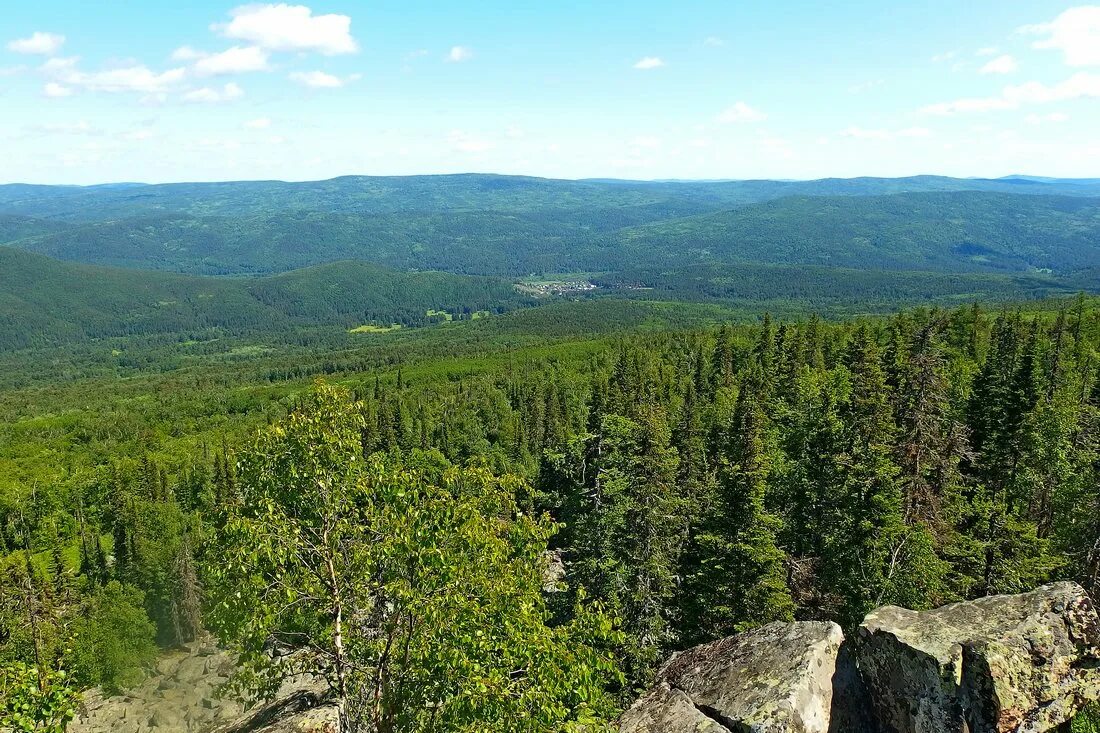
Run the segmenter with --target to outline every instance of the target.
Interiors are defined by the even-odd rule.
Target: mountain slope
[[[704,262],[743,262],[826,265],[862,269],[911,269],[957,271],[1024,271],[1045,268],[1062,274],[1100,265],[1100,199],[1067,197],[1027,196],[978,192],[910,193],[887,196],[831,198],[794,197],[717,213],[626,229],[618,234],[614,256],[628,262],[645,258],[665,263]]]
[[[746,262],[819,265],[855,268],[998,272],[1049,269],[1060,274],[1100,265],[1100,198],[960,191],[863,196],[791,197],[700,214],[679,208],[676,202],[601,207],[545,208],[522,211],[452,211],[373,214],[292,210],[244,216],[202,216],[168,213],[66,227],[60,231],[21,238],[12,245],[70,261],[203,274],[263,274],[353,258],[404,270],[418,269],[505,276],[563,272],[605,272],[640,267],[680,267],[693,264]]]
[[[334,263],[266,279],[223,279],[138,271],[59,262],[36,254],[0,247],[0,350],[126,335],[224,333],[271,333],[305,325],[331,324],[349,327],[369,322],[414,324],[428,322],[427,310],[461,313],[482,310],[505,310],[532,302],[504,281],[437,273],[398,273],[361,262]]]
[[[0,213],[79,221],[97,221],[170,212],[204,215],[240,216],[294,210],[372,214],[459,211],[532,211],[547,208],[611,208],[669,203],[701,211],[765,201],[788,196],[881,195],[906,192],[977,191],[1027,194],[1100,196],[1100,183],[1088,180],[996,179],[961,179],[938,176],[891,178],[822,179],[813,181],[663,181],[561,180],[516,176],[465,174],[453,175],[386,177],[350,176],[315,182],[250,181],[145,185],[135,184],[82,187],[12,184],[0,186]]]

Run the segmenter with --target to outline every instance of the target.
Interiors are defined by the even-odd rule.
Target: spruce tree
[[[687,554],[684,603],[684,643],[692,644],[721,637],[771,621],[793,619],[794,606],[785,582],[784,554],[776,544],[779,521],[765,509],[768,482],[775,458],[775,449],[762,404],[762,374],[758,368],[741,389],[727,443],[718,459],[717,480],[713,499]]]

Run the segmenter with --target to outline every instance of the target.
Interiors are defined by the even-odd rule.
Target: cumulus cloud
[[[644,57],[638,60],[633,66],[633,68],[641,70],[649,70],[659,68],[665,66],[665,62],[659,57],[650,56],[652,57]]]
[[[10,41],[7,45],[8,50],[16,53],[25,54],[52,55],[59,51],[65,41],[65,36],[57,34],[44,32],[35,32],[29,37]]]
[[[725,124],[747,122],[759,122],[767,119],[767,115],[742,101],[739,101],[722,111],[718,116],[718,121]]]
[[[171,59],[177,61],[193,61],[210,55],[205,52],[197,50],[187,44],[175,49],[171,55]]]
[[[271,126],[271,122],[270,118],[263,117],[247,121],[244,123],[244,127],[251,129],[266,129]]]
[[[940,115],[949,115],[972,112],[984,112],[1016,109],[1022,106],[1052,103],[1085,98],[1100,98],[1100,75],[1084,72],[1080,72],[1056,84],[1048,85],[1038,82],[1030,82],[1020,85],[1005,87],[1000,96],[980,98],[968,98],[926,106],[922,111],[929,114]]]
[[[61,98],[71,96],[73,92],[71,88],[62,85],[55,82],[50,82],[45,84],[42,91],[43,96],[51,98]]]
[[[231,101],[239,98],[244,95],[243,89],[237,84],[230,82],[220,88],[212,87],[204,87],[186,92],[182,97],[185,102],[210,104]]]
[[[135,92],[149,94],[157,94],[166,92],[177,86],[186,77],[186,69],[176,68],[157,73],[142,65],[133,65],[92,72],[83,71],[78,68],[78,58],[74,57],[63,58],[55,56],[40,67],[40,71],[59,85],[80,88],[90,91],[113,93]]]
[[[313,88],[338,88],[344,86],[344,81],[338,77],[321,71],[310,71],[308,72],[295,72],[290,74],[288,78],[305,86]]]
[[[980,73],[984,75],[993,74],[1007,74],[1015,72],[1018,68],[1017,61],[1010,55],[1001,55],[982,66]]]
[[[704,39],[704,45],[710,47],[720,47],[725,45],[725,41],[721,38],[716,36],[710,36]]]
[[[230,11],[231,21],[223,24],[213,24],[211,29],[229,38],[245,41],[270,51],[311,51],[330,56],[358,52],[358,44],[350,33],[351,20],[350,16],[337,14],[315,15],[308,6],[281,4],[256,4],[240,6]]]
[[[1076,67],[1100,65],[1100,5],[1074,7],[1066,10],[1050,22],[1022,27],[1019,31],[1025,34],[1044,36],[1033,43],[1033,47],[1039,49],[1054,49],[1062,52],[1064,60],[1067,65]]]
[[[466,61],[473,57],[473,52],[469,47],[461,46],[453,46],[448,53],[446,59],[448,62],[455,63]]]
[[[982,57],[987,57],[996,55],[998,53],[999,49],[995,47],[985,47],[980,49],[975,52],[975,56]]]
[[[210,54],[195,51],[187,47],[177,50],[176,55],[183,51],[193,55],[195,59],[194,68],[195,73],[201,76],[210,76],[252,72],[269,70],[268,52],[261,48],[254,46],[243,47],[239,46],[234,46],[222,52]],[[179,57],[174,54],[174,59]]]

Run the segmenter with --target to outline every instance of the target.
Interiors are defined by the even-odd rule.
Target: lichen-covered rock
[[[892,606],[879,609],[868,615],[859,629],[858,663],[880,726],[888,733],[941,733],[967,730],[971,733],[1040,733],[1068,721],[1088,700],[1100,698],[1100,621],[1089,597],[1081,587],[1072,583],[1055,583],[1021,595],[993,596],[920,613]]]
[[[327,702],[327,687],[320,681],[300,680],[287,684],[275,699],[251,710],[240,718],[216,729],[211,733],[338,733],[337,707]]]
[[[751,731],[755,733],[825,733],[829,730],[835,667],[843,635],[838,625],[825,622],[774,623],[689,650],[673,658],[659,673],[656,685],[620,718],[620,733],[717,733]]]

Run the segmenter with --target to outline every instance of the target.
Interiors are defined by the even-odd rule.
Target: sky
[[[135,3],[131,0],[10,0],[0,16],[0,181],[74,184],[259,179],[314,180],[336,176],[489,172],[567,178],[697,179],[808,178],[929,174],[993,177],[1014,174],[1100,178],[1100,6],[1036,0],[813,1],[645,0],[418,2],[414,0],[310,0],[309,4],[238,4],[216,0]]]

